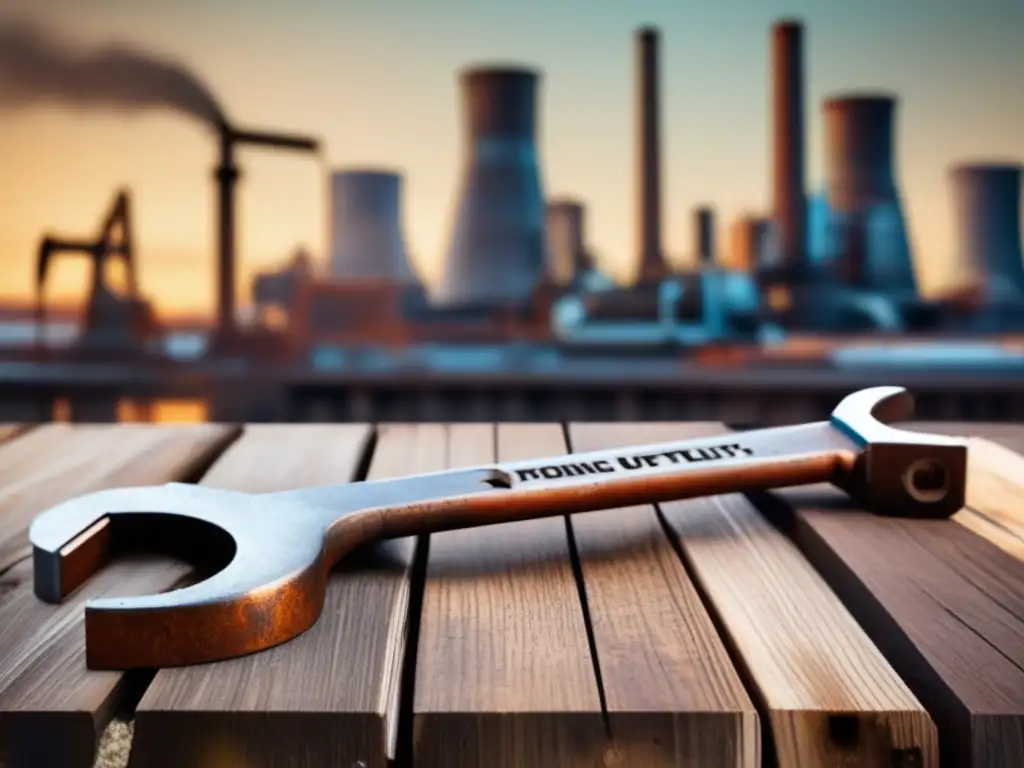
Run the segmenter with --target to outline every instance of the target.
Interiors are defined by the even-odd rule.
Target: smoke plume
[[[179,110],[219,128],[226,122],[221,106],[208,88],[186,66],[122,45],[111,45],[89,51],[73,49],[68,43],[34,25],[24,22],[1,21],[0,26],[0,109],[16,109],[46,102],[84,108],[140,110],[164,107]]]

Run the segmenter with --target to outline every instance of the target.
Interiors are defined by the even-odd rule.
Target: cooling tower
[[[637,193],[638,255],[639,261],[638,282],[658,281],[669,273],[662,249],[661,238],[660,114],[658,64],[658,30],[646,26],[636,32],[637,80]]]
[[[402,182],[399,174],[383,170],[361,169],[338,170],[331,174],[330,272],[333,277],[345,279],[380,279],[404,282],[416,280],[416,276],[410,264],[403,236],[400,207]]]
[[[826,258],[838,279],[848,286],[888,293],[916,292],[916,282],[894,170],[894,123],[896,102],[893,96],[866,94],[829,99],[824,102],[826,194],[829,211],[829,242]]]
[[[546,237],[547,243],[547,272],[554,282],[563,285],[571,283],[576,277],[588,268],[583,234],[584,222],[584,209],[581,203],[569,200],[551,201],[547,207]]]
[[[773,161],[772,174],[773,214],[778,252],[775,258],[775,267],[803,275],[807,261],[806,220],[804,93],[803,50],[803,27],[800,22],[786,20],[773,25],[771,44]]]
[[[545,273],[544,203],[536,140],[538,74],[531,70],[512,68],[479,68],[462,72],[461,81],[465,146],[462,181],[451,242],[446,261],[443,282],[437,297],[440,303],[452,305],[497,302],[519,302],[527,300],[535,284]]]
[[[767,219],[749,215],[744,215],[735,220],[730,228],[730,238],[729,257],[726,263],[729,269],[753,274],[762,263],[766,252],[770,223]]]
[[[1024,299],[1024,267],[1021,244],[1021,167],[1016,164],[965,164],[954,167],[950,173],[957,233],[957,254],[962,274],[977,278],[985,288],[986,298],[993,303],[1021,303]]]
[[[694,209],[693,217],[694,253],[700,265],[712,265],[715,261],[714,222],[714,216],[711,207],[700,206]]]

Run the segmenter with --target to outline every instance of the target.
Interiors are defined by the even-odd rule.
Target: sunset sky
[[[822,183],[820,101],[835,92],[878,88],[898,93],[897,170],[924,289],[936,289],[952,270],[953,231],[947,169],[960,159],[1024,159],[1024,4],[1018,0],[715,0],[702,3],[586,0],[4,0],[0,17],[41,21],[83,43],[126,42],[187,62],[219,97],[227,114],[241,124],[313,134],[326,142],[325,166],[303,154],[251,149],[240,152],[243,177],[238,192],[239,287],[244,301],[251,272],[281,262],[300,244],[321,256],[326,246],[326,174],[330,166],[388,166],[404,172],[404,224],[414,263],[430,283],[440,276],[462,161],[456,71],[467,65],[494,61],[527,64],[541,70],[539,144],[546,192],[578,196],[587,203],[587,238],[603,265],[618,280],[632,277],[634,254],[633,30],[646,23],[662,29],[664,242],[678,264],[690,260],[690,207],[707,202],[716,207],[723,246],[728,223],[744,210],[762,210],[769,202],[768,26],[782,15],[797,15],[807,23],[808,179],[814,189]],[[2,115],[0,128],[0,299],[27,297],[32,285],[34,252],[45,230],[88,238],[120,186],[131,188],[142,289],[166,312],[211,310],[214,296],[216,143],[208,128],[192,118],[164,110],[138,114],[86,112],[48,104]],[[55,270],[54,293],[72,297],[83,294],[85,266],[64,263]]]

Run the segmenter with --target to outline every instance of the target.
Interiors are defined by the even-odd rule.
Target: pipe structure
[[[346,169],[334,171],[331,175],[331,230],[330,263],[332,276],[344,279],[376,279],[405,283],[416,279],[409,258],[403,233],[401,212],[402,178],[398,172],[381,169]]]
[[[464,156],[461,186],[442,284],[435,301],[448,306],[496,303],[526,303],[536,284],[545,275],[545,204],[537,153],[537,93],[540,75],[534,70],[515,67],[483,67],[464,70],[460,76],[463,112]]]
[[[986,300],[993,303],[1008,302],[1024,306],[1024,265],[1021,242],[1021,165],[1013,163],[965,163],[954,166],[949,172],[957,234],[957,257],[962,275],[972,275],[980,280]]]
[[[242,144],[271,148],[315,152],[319,150],[319,142],[311,138],[267,131],[241,130],[225,124],[219,129],[220,151],[220,161],[214,172],[218,190],[218,217],[217,302],[217,333],[220,338],[230,338],[235,332],[235,273],[236,265],[235,242],[235,190],[240,174],[235,158],[235,145]]]
[[[664,278],[669,272],[661,241],[661,206],[660,105],[658,63],[659,31],[652,27],[642,27],[636,32],[637,120],[637,192],[638,254],[639,263],[638,282],[656,282]]]
[[[805,178],[804,55],[804,27],[799,21],[783,20],[773,26],[771,36],[772,120],[773,148],[772,171],[772,203],[774,223],[777,233],[777,265],[782,271],[803,276],[807,265],[807,212]]]

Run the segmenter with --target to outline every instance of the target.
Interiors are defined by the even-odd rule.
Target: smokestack
[[[778,232],[779,266],[785,270],[793,270],[798,274],[805,273],[807,260],[806,226],[805,157],[803,24],[797,21],[783,20],[773,26],[771,44],[772,67],[773,195],[773,219]]]
[[[330,260],[332,276],[345,279],[377,279],[407,282],[416,280],[407,252],[401,221],[401,206],[402,178],[398,173],[384,170],[360,169],[334,171],[331,176],[331,233]]]
[[[963,274],[979,278],[990,301],[1020,303],[1024,297],[1024,266],[1021,243],[1021,166],[1017,164],[981,163],[956,165],[950,172],[957,229],[957,255]]]
[[[651,27],[643,27],[636,34],[638,116],[637,137],[638,230],[639,282],[660,281],[668,272],[661,244],[660,125],[659,85],[658,72],[658,53],[659,31]]]
[[[693,223],[695,240],[694,251],[700,265],[713,265],[715,261],[714,226],[714,216],[711,207],[699,206],[694,209],[694,219]]]
[[[570,200],[559,200],[548,203],[546,232],[547,238],[548,272],[554,282],[562,285],[571,283],[576,276],[588,268],[584,240],[584,208],[581,203]]]
[[[770,223],[766,218],[749,215],[744,215],[735,220],[730,229],[730,254],[727,264],[730,269],[753,274],[763,262],[769,230]]]
[[[537,280],[544,276],[544,199],[537,156],[536,135],[538,73],[525,68],[473,68],[461,74],[464,134],[466,145],[460,197],[439,300],[446,304],[527,301]]]
[[[235,244],[234,240],[235,218],[234,189],[240,174],[234,156],[234,144],[231,132],[224,126],[220,132],[220,161],[214,172],[218,193],[218,242],[217,265],[217,333],[221,339],[227,339],[235,330]]]
[[[894,137],[895,97],[887,94],[859,94],[827,99],[824,103],[826,186],[832,231],[837,235],[836,251],[829,255],[846,283],[868,289],[884,291],[916,291],[916,282],[895,178]]]

